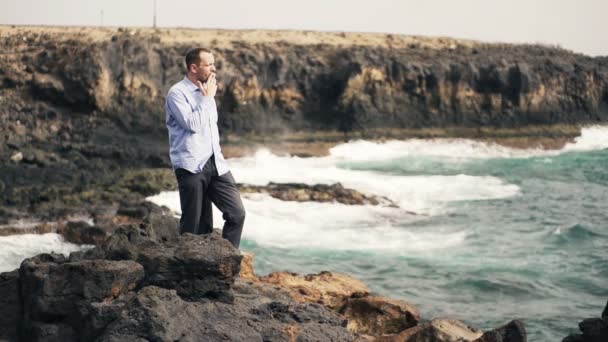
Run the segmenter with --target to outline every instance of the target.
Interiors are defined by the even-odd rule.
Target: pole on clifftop
[[[153,19],[153,28],[156,28],[157,26],[157,0],[154,0],[154,4]]]

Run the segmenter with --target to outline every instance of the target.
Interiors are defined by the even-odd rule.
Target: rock
[[[334,309],[338,308],[344,303],[346,299],[356,295],[362,296],[369,294],[370,290],[364,283],[350,276],[325,271],[317,274],[312,274],[304,276],[295,273],[285,272],[275,272],[263,277],[259,278],[261,282],[278,285],[289,290],[295,301],[304,302],[320,303]]]
[[[186,234],[182,235],[178,242],[168,242],[164,244],[159,244],[151,241],[138,245],[137,256],[137,261],[142,264],[146,271],[145,286],[153,285],[169,289],[175,289],[179,295],[188,300],[195,300],[203,298],[211,298],[228,302],[232,300],[231,288],[240,270],[240,264],[243,256],[226,240],[221,237],[217,232],[205,235],[198,235]]]
[[[18,270],[11,271],[13,272],[0,273],[0,341],[4,340],[13,341],[17,340],[17,328],[21,320],[22,308],[18,295]]]
[[[398,207],[395,203],[385,197],[362,194],[356,190],[344,188],[340,183],[336,183],[329,185],[322,184],[310,185],[299,183],[275,183],[271,182],[264,186],[258,186],[239,184],[239,188],[241,192],[262,192],[270,194],[270,196],[286,201],[296,201],[301,202],[306,201],[329,202],[336,202],[351,205],[362,205],[366,204],[375,205],[381,205],[393,207]]]
[[[254,258],[254,254],[252,253],[242,252],[243,257],[240,268],[240,272],[239,277],[242,279],[257,281],[259,280],[255,273],[253,263]]]
[[[526,331],[524,325],[520,320],[514,320],[501,327],[486,332],[478,339],[473,342],[527,342],[527,336]]]
[[[593,342],[608,341],[608,321],[604,319],[598,318],[588,318],[579,323],[580,332],[582,332],[582,336],[585,342]]]
[[[426,323],[406,330],[398,334],[392,335],[382,336],[376,339],[376,342],[461,342],[474,341],[482,335],[482,332],[472,328],[457,320],[445,319],[433,319],[430,323]]]
[[[410,304],[403,301],[382,297],[366,296],[358,298],[348,298],[338,311],[348,319],[348,329],[354,332],[367,335],[376,336],[395,334],[412,327],[416,326],[420,320],[420,315],[417,309]]]
[[[19,162],[19,161],[23,160],[23,156],[22,152],[16,152],[10,157],[11,161],[15,162]]]
[[[601,318],[589,318],[584,320],[579,323],[579,328],[582,334],[572,334],[566,337],[561,341],[566,342],[601,342],[608,341],[608,319],[607,315],[608,307],[608,302],[602,313]]]
[[[246,299],[237,298],[234,304],[204,301],[200,302],[185,302],[175,291],[152,286],[142,288],[128,305],[123,316],[109,326],[99,341],[129,341],[138,338],[146,340],[165,341],[283,341],[356,341],[356,336],[348,333],[342,326],[342,321],[336,316],[323,307],[310,304],[293,304],[274,301],[253,305]]]
[[[64,257],[50,254],[42,254],[33,258],[27,259],[23,262],[19,270],[20,293],[23,300],[23,332],[25,340],[76,340],[75,336],[88,324],[83,324],[81,312],[93,302],[110,301],[131,290],[135,289],[144,277],[144,271],[141,265],[133,261],[86,260],[71,262],[67,261]]]
[[[68,222],[62,230],[58,232],[64,237],[66,241],[77,244],[100,245],[105,239],[107,235],[104,230],[96,226],[92,226],[86,222],[80,221],[75,222]]]
[[[158,211],[154,211],[144,218],[143,222],[141,223],[140,227],[150,239],[157,242],[174,241],[178,239],[179,235],[179,219],[175,218],[171,212],[165,211],[164,212],[160,207]]]

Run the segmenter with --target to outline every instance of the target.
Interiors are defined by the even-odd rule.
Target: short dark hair
[[[188,73],[189,71],[189,66],[193,64],[199,65],[200,61],[201,61],[200,57],[200,53],[203,52],[210,53],[212,52],[208,49],[199,47],[191,50],[187,52],[185,57],[186,69]]]

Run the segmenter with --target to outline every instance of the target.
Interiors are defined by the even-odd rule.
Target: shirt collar
[[[186,77],[188,76],[184,76],[184,77],[183,81],[186,88],[191,92],[198,91],[199,89],[197,85],[196,85],[191,81]]]

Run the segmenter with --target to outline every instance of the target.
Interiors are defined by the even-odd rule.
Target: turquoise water
[[[448,316],[485,330],[502,325],[513,319],[523,319],[531,341],[559,341],[568,334],[578,330],[577,323],[586,317],[599,317],[608,299],[608,149],[580,152],[564,152],[560,154],[503,158],[457,158],[414,155],[382,160],[344,161],[336,164],[339,170],[394,176],[490,176],[520,189],[517,195],[503,198],[449,201],[442,213],[428,216],[395,218],[391,221],[391,229],[428,236],[432,242],[442,246],[442,237],[465,231],[463,241],[428,250],[408,248],[408,241],[403,241],[403,253],[388,253],[382,250],[338,249],[324,247],[268,245],[251,238],[244,239],[242,249],[256,253],[255,266],[258,274],[287,270],[303,273],[315,273],[326,270],[350,274],[366,282],[375,293],[406,300],[420,308],[423,319]]]

